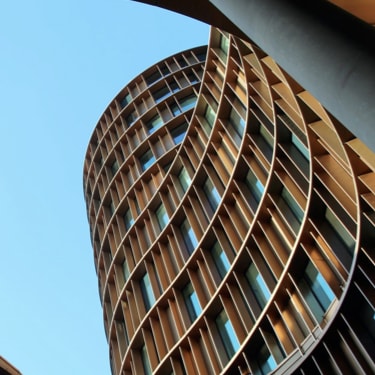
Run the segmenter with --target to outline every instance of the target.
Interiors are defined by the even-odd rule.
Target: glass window
[[[132,99],[130,94],[129,93],[127,94],[123,97],[124,98],[120,100],[120,104],[121,108],[123,108],[128,104],[130,103]]]
[[[151,150],[148,150],[141,156],[140,161],[143,172],[144,171],[152,165],[156,160]]]
[[[184,192],[186,192],[191,183],[191,179],[186,169],[186,168],[183,167],[180,171],[178,175],[178,178],[180,182],[182,188]]]
[[[125,119],[126,122],[128,126],[130,126],[134,123],[137,118],[136,112],[134,111],[132,111]]]
[[[163,125],[163,121],[161,117],[158,115],[156,115],[150,120],[146,123],[146,127],[148,131],[149,134],[153,134],[152,133]]]
[[[260,124],[259,133],[268,145],[269,146],[272,148],[273,146],[273,137],[269,132],[264,125]]]
[[[350,235],[348,231],[338,219],[335,215],[330,208],[327,207],[325,211],[325,217],[339,238],[341,242],[345,245],[345,247],[349,250],[350,254],[353,254],[355,247],[355,242],[354,238]]]
[[[304,213],[303,211],[294,198],[284,186],[281,191],[280,198],[278,202],[281,211],[283,212],[286,219],[293,230],[294,233],[297,234],[301,224]]]
[[[176,81],[173,78],[168,84],[170,88],[170,90],[174,93],[180,90],[180,88]]]
[[[206,50],[205,52],[199,53],[196,54],[196,58],[197,57],[200,62],[201,60],[201,62],[206,60]]]
[[[185,219],[182,223],[180,228],[184,241],[185,244],[189,254],[192,254],[198,244],[198,241],[193,230],[191,226],[187,219]]]
[[[156,91],[152,94],[156,103],[158,103],[170,95],[170,91],[168,87],[165,86],[160,89]]]
[[[189,283],[183,288],[182,292],[189,316],[192,322],[196,319],[199,314],[201,313],[202,309],[200,304],[196,293],[191,283]]]
[[[194,107],[196,102],[197,98],[194,93],[190,95],[185,97],[181,99],[180,99],[179,103],[183,111],[186,111]]]
[[[216,241],[211,250],[211,254],[217,269],[221,278],[223,278],[226,274],[230,267],[230,263],[225,253],[220,245],[218,241]]]
[[[124,278],[125,281],[128,280],[130,273],[130,272],[127,261],[126,260],[125,258],[122,264],[122,266]]]
[[[310,261],[305,270],[304,277],[300,280],[299,285],[301,292],[318,322],[320,323],[322,320],[326,311],[335,297],[333,292],[324,278],[318,271]]]
[[[185,136],[188,125],[187,121],[186,123],[185,121],[184,123],[178,126],[171,131],[171,134],[175,143],[176,144],[180,144]]]
[[[210,178],[207,178],[204,184],[203,185],[203,189],[210,205],[214,212],[217,208],[221,200],[221,197],[217,189],[212,182]]]
[[[156,210],[156,215],[158,222],[160,230],[161,230],[166,226],[169,221],[169,219],[165,206],[161,203]]]
[[[197,83],[199,81],[196,75],[192,72],[191,72],[187,75],[189,80],[193,85],[193,83]]]
[[[264,308],[269,299],[271,295],[269,290],[262,276],[257,269],[253,262],[246,271],[245,275],[257,301],[260,307]]]
[[[228,55],[229,45],[229,38],[222,34],[221,33],[220,40],[220,49],[226,54],[224,55]]]
[[[296,135],[297,134],[292,133],[291,136],[291,140],[293,144],[308,161],[310,159],[310,155],[308,149]]]
[[[146,81],[147,85],[150,85],[155,82],[161,78],[161,75],[159,71],[156,71],[150,75],[147,78],[146,76]]]
[[[225,349],[229,358],[233,357],[233,356],[239,348],[240,346],[239,342],[234,330],[233,326],[226,313],[223,309],[216,318],[215,321],[218,331],[223,343]]]
[[[178,59],[178,63],[180,66],[182,68],[187,66],[187,64],[184,58],[182,56]]]
[[[145,273],[141,280],[140,281],[140,285],[143,298],[146,310],[147,312],[155,302],[155,297],[152,288],[150,280],[148,273]]]
[[[148,355],[147,350],[145,345],[143,345],[141,349],[141,358],[143,366],[144,374],[147,375],[151,375],[152,373],[151,367]]]
[[[111,167],[111,171],[113,176],[115,175],[119,168],[119,164],[117,160],[116,160],[112,163]]]
[[[129,339],[126,327],[124,320],[120,320],[122,321],[118,322],[118,326],[121,333],[122,332],[123,335],[125,340],[126,344],[129,344]]]
[[[240,145],[242,137],[244,132],[245,126],[246,125],[245,121],[238,113],[233,107],[230,112],[229,121],[230,121],[230,125],[228,128],[229,132],[237,145]]]
[[[256,359],[259,366],[259,373],[263,375],[265,375],[269,373],[277,367],[277,364],[274,358],[265,344],[263,344],[263,345],[257,354]]]
[[[204,115],[205,118],[211,127],[213,126],[216,115],[215,111],[213,109],[210,105],[207,104]]]
[[[281,195],[284,200],[287,204],[288,206],[291,210],[298,221],[300,223],[301,223],[304,213],[300,206],[297,203],[293,197],[288,190],[284,187],[282,190]]]
[[[164,77],[165,76],[167,75],[170,74],[169,68],[164,64],[161,67],[160,65],[160,69]]]
[[[174,103],[170,105],[170,108],[174,116],[176,116],[182,113],[182,112],[179,106],[175,103]]]
[[[112,200],[109,205],[109,210],[111,215],[113,215],[115,211],[115,206]]]
[[[264,193],[264,187],[260,180],[257,179],[257,178],[251,169],[249,169],[248,173],[247,173],[245,181],[246,185],[249,189],[258,204]]]

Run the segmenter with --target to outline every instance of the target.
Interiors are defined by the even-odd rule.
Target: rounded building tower
[[[258,47],[212,27],[208,51],[203,47],[183,52],[158,63],[128,84],[110,104],[100,119],[90,141],[84,167],[84,189],[113,374],[129,375],[268,374],[370,374],[375,372],[374,286],[375,194],[375,154],[324,109],[322,105]]]

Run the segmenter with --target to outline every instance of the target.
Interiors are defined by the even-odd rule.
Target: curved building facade
[[[255,45],[212,27],[206,59],[204,47],[181,53],[158,63],[128,84],[110,104],[99,121],[91,138],[84,165],[84,189],[111,361],[113,374],[188,374],[370,374],[375,372],[374,284],[375,202],[375,154],[323,108],[321,104]]]

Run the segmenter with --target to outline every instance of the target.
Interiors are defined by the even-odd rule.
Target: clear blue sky
[[[1,164],[0,187],[1,240],[0,247],[0,353],[26,375],[109,375],[108,347],[105,338],[82,188],[83,161],[89,139],[97,121],[107,105],[122,87],[143,70],[165,57],[184,49],[207,43],[209,31],[208,26],[160,9],[126,0],[2,0],[0,7],[0,123],[1,135],[0,158]]]

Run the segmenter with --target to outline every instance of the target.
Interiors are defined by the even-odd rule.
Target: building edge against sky
[[[201,47],[166,58],[131,81],[111,102],[96,126],[87,151],[84,169],[84,188],[112,368],[113,374],[213,374],[320,373],[324,374],[371,373],[375,371],[374,287],[375,193],[375,155],[308,92],[257,46],[212,27],[205,67],[205,48]]]
[[[0,375],[21,375],[21,373],[12,365],[6,360],[2,357],[0,355]]]

